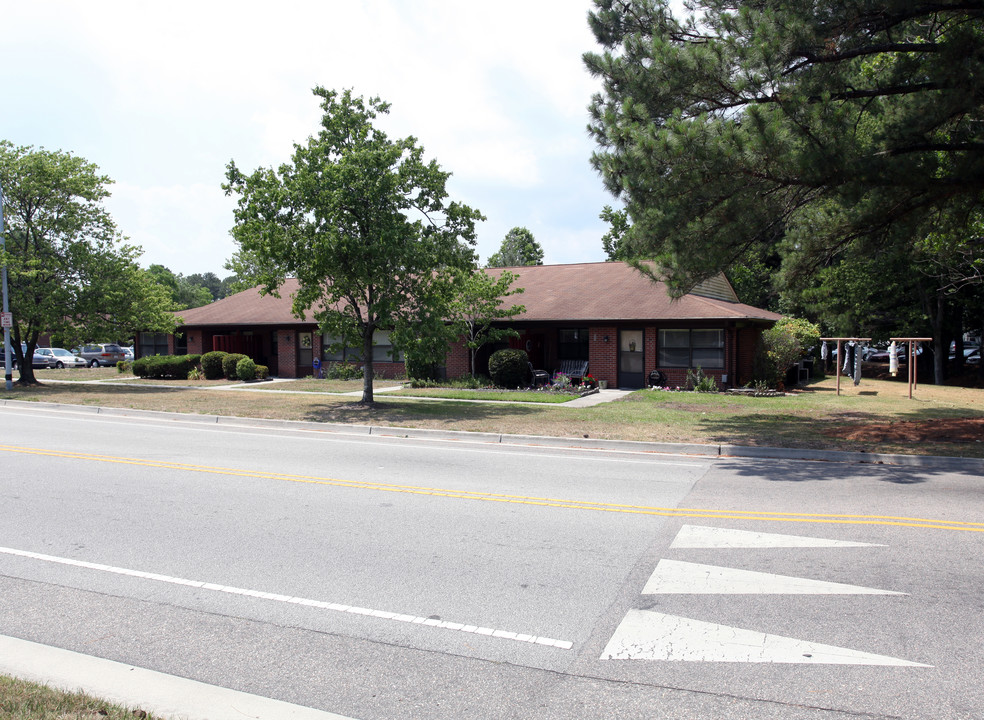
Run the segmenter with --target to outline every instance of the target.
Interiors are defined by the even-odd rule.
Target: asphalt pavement
[[[392,684],[425,690],[456,677],[480,699],[519,705],[523,693],[591,707],[602,687],[652,688],[641,707],[626,694],[625,718],[664,695],[671,708],[686,693],[692,717],[856,717],[851,700],[874,696],[885,710],[868,717],[903,717],[923,699],[929,708],[939,697],[906,697],[937,685],[956,699],[938,705],[935,717],[973,717],[973,674],[974,623],[967,614],[978,549],[958,519],[980,499],[966,479],[984,475],[982,460],[517,436],[263,420],[3,401],[4,409],[86,425],[161,441],[138,457],[86,435],[25,451],[31,432],[20,441],[8,430],[6,468],[35,454],[52,463],[112,463],[131,470],[85,481],[87,509],[71,488],[41,481],[9,485],[4,496],[22,520],[0,536],[8,550],[37,529],[33,555],[6,555],[13,566],[0,591],[11,607],[51,609],[76,620],[61,629],[77,649],[57,648],[44,617],[7,619],[8,626],[39,641],[0,636],[0,671],[91,692],[178,718],[339,718],[343,716],[227,687],[240,671],[194,655],[195,637],[229,644],[225,655],[261,654],[292,636],[293,655],[280,677],[317,677],[311,658],[334,658],[333,671],[349,679],[338,691],[349,700],[364,694],[358,679],[372,664],[407,671],[395,658],[411,646],[431,664]],[[141,665],[139,648],[118,647],[114,662],[79,651],[86,647],[117,648],[104,639],[147,620],[184,638],[186,659],[199,679]],[[488,518],[474,512],[452,521],[429,505],[435,496],[474,502],[478,457],[496,457],[488,482],[503,495],[483,501],[504,510]],[[761,660],[708,658],[694,641],[753,627],[775,628],[770,634],[746,636],[743,642],[778,654]],[[148,561],[124,539],[137,529],[149,539],[164,538],[174,554],[167,573],[132,570]],[[204,583],[217,570],[198,558],[196,526],[209,527],[215,556],[235,558],[239,582]],[[800,666],[861,645],[853,661],[876,668],[854,677],[822,663],[807,677]],[[262,545],[235,549],[213,531],[237,518],[254,524]],[[258,588],[246,570],[258,562],[272,578],[278,563],[291,564],[283,583],[303,583],[280,595]],[[332,536],[338,575],[304,561],[305,542],[315,543],[319,532]],[[678,507],[684,497],[689,508],[717,508],[715,520],[671,519],[652,525],[652,514]],[[319,510],[327,524],[299,531],[290,515],[307,502],[330,501]],[[327,482],[319,464],[341,479],[331,497],[315,498],[292,488]],[[118,514],[113,493],[137,493],[132,511],[160,506],[146,517]],[[531,514],[535,506],[562,504],[577,515],[578,523]],[[478,544],[460,567],[443,555],[465,536]],[[621,486],[614,526],[596,521],[614,486]],[[367,492],[401,493],[406,501],[354,504]],[[906,532],[914,517],[953,518],[953,523]],[[35,509],[24,505],[34,492],[70,501],[62,511],[49,500]],[[333,596],[363,599],[341,611],[319,596],[327,587]],[[358,582],[371,563],[394,587]],[[248,464],[265,433],[273,433],[275,449]],[[435,610],[394,618],[409,598]],[[657,636],[675,637],[685,656],[668,657]],[[180,474],[156,487],[149,469],[170,467]],[[82,514],[79,536],[48,528],[54,518],[69,527]],[[791,549],[788,537],[813,536],[817,546]],[[459,620],[486,614],[495,607],[487,626],[470,627]],[[257,638],[228,625],[231,617],[250,621]],[[82,607],[93,592],[106,605],[97,613]],[[621,469],[623,459],[645,470],[638,480]],[[694,574],[718,584],[694,594]],[[124,544],[112,546],[100,531],[121,531]],[[364,635],[363,617],[389,624]],[[251,480],[239,482],[224,469],[241,466]],[[259,500],[260,515],[250,522],[246,502]],[[312,636],[324,610],[336,619]],[[761,661],[780,664],[767,676],[754,669]],[[513,675],[520,668],[543,674],[533,681]],[[946,646],[962,666],[945,668]],[[433,575],[441,581],[432,588],[414,578]],[[467,590],[479,568],[490,577]],[[826,644],[793,639],[808,635],[828,638]],[[266,482],[290,482],[271,495]],[[383,696],[386,673],[373,675]],[[339,468],[351,440],[352,462]],[[555,717],[540,706],[528,716]],[[538,607],[554,609],[544,618],[531,613]],[[355,542],[358,533],[368,533],[368,547]],[[742,536],[747,526],[770,530]],[[824,575],[818,586],[801,578]],[[445,707],[433,717],[456,717]],[[511,544],[521,553],[502,557]],[[184,433],[198,425],[210,433]]]

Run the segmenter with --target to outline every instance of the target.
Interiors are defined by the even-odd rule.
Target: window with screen
[[[563,360],[567,359],[574,360],[589,360],[588,332],[587,328],[561,328],[558,332],[558,359]]]
[[[659,331],[658,366],[663,367],[700,368],[710,368],[715,369],[724,367],[724,329],[664,329]]]

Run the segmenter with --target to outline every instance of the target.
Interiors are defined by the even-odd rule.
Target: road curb
[[[0,672],[24,679],[74,692],[79,690],[115,703],[143,709],[163,717],[187,720],[243,720],[250,717],[259,720],[351,720],[340,715],[154,671],[147,669],[19,639],[0,635]]]
[[[213,415],[200,415],[159,411],[12,400],[3,399],[0,405],[30,409],[58,409],[91,414],[122,417],[144,417],[167,420],[244,427],[288,428],[310,432],[466,442],[508,445],[684,455],[707,457],[790,460],[900,466],[971,472],[984,475],[984,458],[967,458],[944,456],[888,454],[795,448],[717,444],[674,443],[526,435],[379,426],[373,426]]]

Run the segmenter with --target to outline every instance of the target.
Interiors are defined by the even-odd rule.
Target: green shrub
[[[238,378],[236,369],[239,361],[247,356],[240,353],[227,353],[222,359],[222,364],[223,376],[229,380],[234,380]]]
[[[412,379],[435,381],[439,376],[439,363],[425,356],[418,357],[414,352],[409,351],[405,353],[404,359],[407,376]]]
[[[410,387],[415,388],[441,388],[464,389],[478,389],[487,388],[492,384],[490,379],[485,376],[472,377],[471,375],[465,375],[458,378],[443,380],[432,380],[420,378],[412,378],[410,381]]]
[[[237,363],[236,368],[236,374],[239,379],[243,381],[251,381],[256,379],[257,375],[255,362],[248,357],[243,356]]]
[[[695,392],[717,392],[718,388],[715,379],[711,376],[704,375],[702,368],[698,366],[695,371],[687,370],[687,385]]]
[[[122,360],[118,361],[116,365],[118,373],[122,374],[132,369],[132,364]]]
[[[201,365],[205,380],[216,380],[225,377],[223,369],[223,360],[227,353],[223,351],[211,351],[201,356]]]
[[[156,355],[140,358],[133,363],[133,373],[139,377],[157,379],[186,379],[190,371],[198,366],[199,355],[186,356],[164,356]]]
[[[493,353],[489,360],[489,370],[493,383],[497,386],[507,388],[514,388],[526,385],[530,374],[528,355],[524,350],[508,348]]]
[[[363,379],[363,369],[361,365],[341,362],[329,362],[324,365],[322,370],[324,379],[343,380]]]
[[[256,364],[256,379],[265,379],[269,377],[269,369],[267,365],[262,365]]]

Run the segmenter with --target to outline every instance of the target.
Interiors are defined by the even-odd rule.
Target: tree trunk
[[[361,402],[366,405],[372,405],[374,402],[373,387],[373,378],[374,374],[373,367],[373,328],[368,328],[364,331],[363,338],[363,394]]]
[[[21,354],[21,342],[19,331],[12,342],[14,346],[12,349],[17,360],[20,376],[18,382],[19,385],[39,385],[34,373],[33,362],[33,354],[41,333],[29,333],[26,343],[26,351]]]
[[[933,365],[934,371],[934,385],[944,385],[945,371],[946,354],[940,350],[945,332],[946,318],[946,303],[942,292],[937,291],[934,297],[927,303],[933,339],[931,346],[934,351]]]

